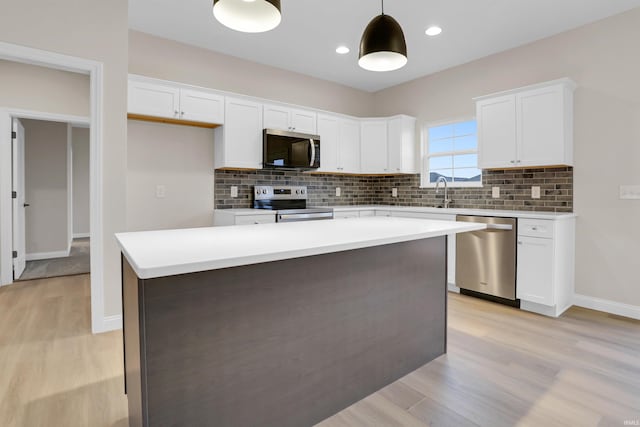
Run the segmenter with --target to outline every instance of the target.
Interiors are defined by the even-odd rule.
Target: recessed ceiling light
[[[440,27],[436,26],[431,26],[425,31],[426,35],[430,36],[434,36],[439,35],[442,31],[442,29]]]
[[[346,46],[341,45],[336,48],[336,53],[341,54],[346,54],[350,52],[350,49]]]

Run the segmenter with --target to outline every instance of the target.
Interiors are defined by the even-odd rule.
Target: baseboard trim
[[[449,292],[460,293],[460,288],[455,285],[451,283],[448,283],[448,290]]]
[[[639,320],[640,320],[640,306],[636,306],[604,299],[577,294],[574,295],[573,304],[576,306],[595,310]]]
[[[74,233],[73,235],[73,239],[80,238],[88,238],[90,237],[90,233]]]
[[[28,261],[40,260],[56,258],[68,257],[70,253],[70,250],[64,250],[60,251],[46,252],[26,254],[25,256],[25,260]]]
[[[94,325],[93,332],[96,333],[101,333],[113,331],[122,329],[122,315],[114,315],[110,316],[105,316],[102,320],[102,325]]]

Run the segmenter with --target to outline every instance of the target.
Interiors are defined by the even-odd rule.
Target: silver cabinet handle
[[[531,231],[537,231],[538,229],[538,227],[537,226],[533,226],[531,229],[533,230]]]
[[[521,245],[524,243],[521,241],[516,242],[519,244],[517,245]]]
[[[513,164],[515,163],[515,160],[511,160],[510,163]]]
[[[179,114],[183,115],[186,113],[183,111]]]
[[[178,109],[177,111],[176,109],[174,112],[175,115],[178,115],[179,113]]]

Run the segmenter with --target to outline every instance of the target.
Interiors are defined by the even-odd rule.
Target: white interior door
[[[24,128],[18,119],[13,119],[13,130],[16,134],[16,138],[12,139],[13,169],[12,188],[16,196],[13,200],[13,222],[12,226],[13,234],[13,251],[17,253],[17,257],[13,259],[14,275],[15,279],[19,278],[22,274],[25,268],[25,198],[25,145]]]

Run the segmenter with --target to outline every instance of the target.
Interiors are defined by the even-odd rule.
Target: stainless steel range
[[[317,220],[333,219],[333,209],[325,207],[307,207],[307,197],[308,195],[306,186],[254,186],[254,200],[253,207],[257,209],[267,209],[277,211],[276,216],[276,222],[289,222]]]

